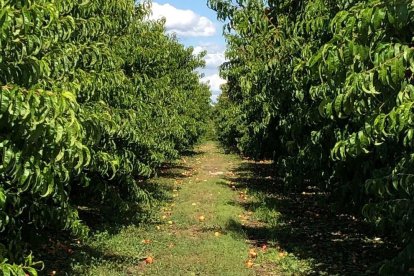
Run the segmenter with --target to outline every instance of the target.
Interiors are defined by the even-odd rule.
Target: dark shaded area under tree
[[[313,274],[340,275],[376,275],[381,264],[384,259],[390,259],[394,257],[399,248],[395,246],[396,242],[387,237],[381,236],[373,225],[369,224],[361,215],[351,214],[330,208],[329,195],[321,192],[311,187],[305,192],[290,192],[273,176],[276,175],[274,165],[270,163],[263,162],[245,161],[242,165],[234,170],[235,176],[228,179],[240,190],[248,189],[249,193],[257,195],[264,200],[260,202],[249,202],[235,201],[228,204],[240,204],[248,211],[253,212],[262,207],[280,212],[280,216],[274,219],[278,221],[273,224],[265,223],[257,225],[243,225],[235,221],[229,222],[228,231],[244,232],[253,244],[259,246],[263,243],[278,247],[293,254],[300,259],[313,259],[314,267]]]

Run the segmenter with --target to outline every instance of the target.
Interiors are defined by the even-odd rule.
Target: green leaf
[[[405,68],[404,63],[402,58],[395,58],[390,68],[391,72],[391,76],[393,83],[399,83],[405,76]]]
[[[7,198],[4,190],[1,186],[0,188],[0,212],[2,208],[3,209],[4,209],[6,202],[6,200]]]
[[[36,269],[31,267],[25,267],[25,272],[31,276],[37,276],[38,274]]]

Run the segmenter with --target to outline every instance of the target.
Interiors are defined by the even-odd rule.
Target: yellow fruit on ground
[[[249,254],[248,254],[250,258],[254,258],[253,259],[257,257],[257,254],[255,250],[254,249],[250,249],[249,252]]]
[[[254,264],[252,260],[251,261],[250,259],[246,261],[245,264],[247,268],[252,268]]]
[[[200,216],[199,217],[199,221],[204,221],[205,219],[206,218],[202,215]]]
[[[283,258],[288,255],[287,252],[281,252],[277,255],[279,255],[279,257]]]
[[[154,260],[153,261],[153,257],[150,256],[146,258],[145,261],[146,264],[152,264]]]

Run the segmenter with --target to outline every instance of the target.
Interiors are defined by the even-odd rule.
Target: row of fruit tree
[[[217,133],[222,144],[253,158],[273,158],[279,177],[288,189],[302,190],[311,185],[328,194],[337,205],[363,214],[382,231],[395,237],[401,249],[399,254],[393,260],[385,260],[380,272],[386,275],[408,273],[414,262],[414,50],[414,1],[408,0],[209,0],[209,4],[226,23],[224,31],[228,45],[226,54],[228,61],[222,65],[221,74],[227,81],[217,106]]]
[[[163,21],[150,21],[146,19],[150,9],[150,2],[136,3],[132,0],[0,0],[0,275],[36,275],[38,267],[30,253],[32,240],[45,232],[65,230],[75,236],[82,237],[88,233],[88,227],[79,219],[77,205],[95,199],[112,207],[114,213],[118,210],[133,210],[137,204],[145,203],[150,197],[136,180],[152,176],[161,164],[178,157],[180,153],[193,146],[205,131],[210,107],[210,93],[207,85],[200,83],[196,69],[204,65],[203,54],[194,55],[193,50],[180,44],[175,37],[166,34]]]

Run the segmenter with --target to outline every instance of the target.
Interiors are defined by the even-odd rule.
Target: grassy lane
[[[248,250],[243,235],[232,233],[225,233],[228,222],[236,219],[244,211],[241,207],[228,203],[233,201],[235,194],[232,190],[225,186],[220,184],[234,162],[238,161],[233,157],[220,154],[214,144],[208,143],[199,148],[201,153],[185,161],[193,170],[183,173],[189,177],[182,180],[181,184],[174,194],[175,201],[165,209],[161,218],[168,222],[161,227],[161,231],[147,231],[147,238],[153,242],[148,246],[147,255],[154,256],[154,264],[145,266],[143,275],[251,275],[244,265]]]
[[[83,275],[255,275],[253,268],[247,268],[246,262],[249,258],[249,245],[246,241],[246,235],[241,231],[234,231],[235,221],[243,221],[246,216],[244,208],[236,202],[240,195],[230,187],[231,181],[225,180],[233,176],[231,170],[240,165],[241,160],[235,156],[222,154],[214,143],[209,142],[201,146],[193,155],[182,159],[178,166],[165,170],[158,179],[152,181],[159,186],[169,191],[172,199],[164,202],[154,222],[140,227],[132,226],[126,227],[114,234],[106,232],[97,235],[88,243],[87,247],[97,249],[101,254],[86,264],[81,260],[78,265],[74,264],[73,273]],[[145,262],[153,260],[151,264]]]
[[[312,190],[296,194],[285,190],[274,177],[274,168],[271,163],[242,160],[237,156],[223,154],[213,142],[203,144],[193,155],[184,158],[177,164],[163,170],[158,178],[144,184],[161,203],[138,213],[146,218],[140,226],[108,223],[93,235],[90,240],[63,246],[60,242],[53,244],[53,262],[48,264],[48,274],[55,275],[227,275],[358,275],[375,274],[377,262],[393,254],[392,244],[377,236],[362,220],[346,214],[336,214],[333,208],[318,206],[325,196]],[[111,214],[114,220],[131,221],[131,217]],[[70,256],[61,252],[71,250]]]

